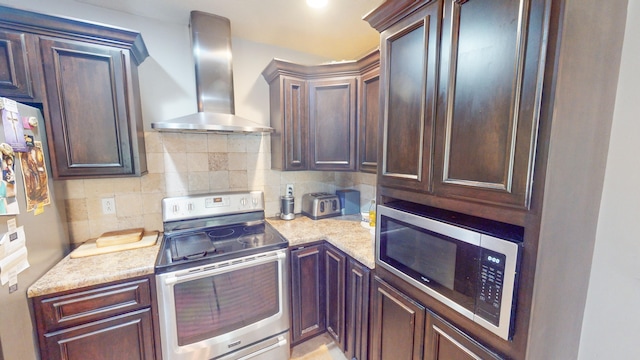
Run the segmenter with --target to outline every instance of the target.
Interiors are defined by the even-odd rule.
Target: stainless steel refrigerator
[[[34,211],[27,212],[21,164],[16,155],[15,168],[15,200],[19,203],[19,215],[0,215],[0,235],[7,232],[7,221],[15,218],[18,227],[23,225],[30,267],[18,274],[17,279],[18,290],[9,294],[9,284],[0,285],[0,360],[35,359],[39,357],[37,346],[36,332],[32,319],[31,305],[26,294],[28,287],[51,268],[69,252],[69,244],[65,210],[61,197],[57,197],[54,183],[51,179],[50,159],[48,151],[45,127],[41,111],[37,108],[18,103],[18,110],[20,117],[35,117],[38,125],[30,130],[24,130],[25,135],[33,135],[35,140],[41,141],[48,175],[49,195],[50,204],[43,207],[44,211],[37,216]],[[0,129],[0,143],[5,141],[5,131]]]

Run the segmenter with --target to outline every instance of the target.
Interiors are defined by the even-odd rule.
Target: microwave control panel
[[[497,326],[499,325],[500,311],[500,306],[502,297],[506,256],[494,251],[483,249],[481,254],[482,258],[480,262],[480,270],[476,306],[476,313],[486,320]]]

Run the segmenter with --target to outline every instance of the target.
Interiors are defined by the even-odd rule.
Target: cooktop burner
[[[270,232],[265,233],[265,224],[252,225],[254,226],[235,225],[206,229],[192,233],[182,234],[174,236],[168,236],[165,241],[170,244],[171,256],[172,261],[186,260],[240,251],[244,249],[257,248],[271,244],[275,244],[281,242]]]

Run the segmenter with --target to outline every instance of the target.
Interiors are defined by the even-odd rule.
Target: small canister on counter
[[[284,220],[292,220],[295,218],[294,209],[294,196],[290,196],[289,195],[285,196],[281,196],[280,199],[281,204],[280,213],[280,218]]]

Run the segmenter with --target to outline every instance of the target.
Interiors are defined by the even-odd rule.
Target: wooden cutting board
[[[96,241],[96,247],[104,247],[135,242],[140,241],[142,238],[144,232],[144,228],[136,228],[134,229],[130,229],[113,231],[102,234]]]
[[[146,247],[155,245],[157,241],[158,235],[157,231],[143,233],[143,237],[139,241],[113,245],[104,247],[98,247],[96,244],[96,240],[90,240],[84,243],[77,248],[70,254],[70,258],[78,258],[121,251]]]

